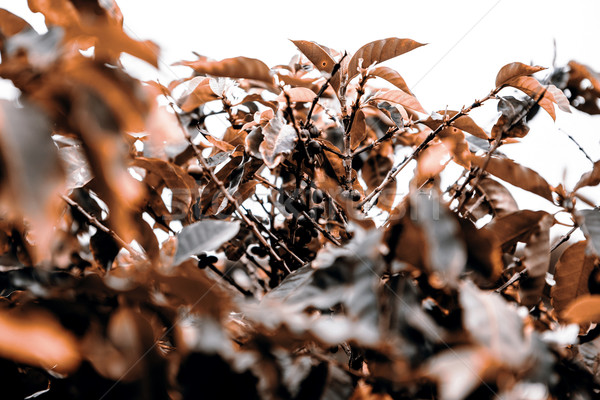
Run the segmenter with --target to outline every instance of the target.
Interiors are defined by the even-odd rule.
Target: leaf
[[[387,101],[392,103],[399,104],[405,107],[421,113],[427,113],[420,104],[416,98],[399,89],[394,90],[381,90],[374,95],[370,100],[373,101]]]
[[[359,48],[349,61],[348,68],[348,81],[358,74],[358,70],[359,60],[362,59],[362,67],[366,68],[375,62],[380,63],[398,56],[413,50],[424,45],[413,40],[391,37],[385,39],[377,40],[369,43]]]
[[[571,112],[570,104],[568,99],[561,89],[559,89],[554,85],[551,84],[546,87],[547,91],[552,94],[559,109],[570,114]]]
[[[518,89],[524,92],[551,116],[554,121],[556,118],[556,114],[554,109],[555,99],[551,92],[549,91],[534,78],[529,76],[521,76],[512,79],[505,83],[506,86],[510,86]]]
[[[572,105],[579,110],[592,115],[600,114],[600,106],[597,101],[600,97],[600,75],[589,67],[571,60],[568,64],[568,79],[565,90],[569,92],[569,100]]]
[[[526,242],[530,236],[537,228],[543,217],[550,215],[544,211],[520,210],[504,216],[493,219],[490,223],[485,226],[485,229],[495,234],[502,248],[503,252],[507,252],[511,248],[518,242]]]
[[[454,215],[431,194],[419,192],[411,196],[411,215],[415,220],[416,225],[423,230],[426,241],[426,254],[431,271],[430,284],[435,287],[456,287],[459,283],[459,278],[463,271],[467,260],[467,254],[465,244],[460,238],[460,227]]]
[[[367,128],[364,113],[360,110],[358,110],[354,118],[350,132],[350,146],[353,151],[363,142],[367,135]]]
[[[385,178],[388,172],[393,166],[393,160],[389,158],[374,152],[375,153],[370,154],[361,170],[362,178],[365,182],[370,192],[380,185]],[[377,206],[384,211],[391,211],[396,197],[396,182],[394,180],[384,187],[378,199]]]
[[[286,93],[290,102],[311,102],[318,96],[312,90],[307,88],[301,87],[296,87],[285,90],[277,97],[277,101],[282,102],[287,102]]]
[[[477,343],[483,346],[496,358],[509,367],[519,369],[529,359],[531,351],[523,332],[523,323],[516,309],[507,303],[499,294],[491,292],[484,292],[478,289],[471,283],[467,281],[462,284],[459,294],[459,300],[463,310],[463,322],[466,329]]]
[[[31,27],[26,21],[12,13],[4,9],[0,9],[0,33],[4,38],[8,38],[22,31],[27,29],[31,29]]]
[[[583,232],[585,236],[588,240],[588,251],[589,251],[598,256],[600,256],[600,209],[593,209],[591,210],[584,210],[580,211],[580,214],[583,219],[582,223],[580,225]]]
[[[75,371],[79,365],[81,360],[77,341],[73,335],[62,326],[58,320],[45,312],[39,311],[10,310],[3,308],[0,312],[0,356],[16,362],[54,371],[57,373],[64,374]]]
[[[534,101],[529,99],[521,100],[511,96],[504,96],[499,99],[497,107],[501,114],[501,115],[495,125],[493,126],[491,134],[493,138],[502,137],[518,137],[520,138],[526,136],[530,129],[526,124],[526,119],[529,112],[533,109]]]
[[[28,5],[32,12],[39,12],[44,15],[46,24],[67,27],[71,27],[79,25],[80,21],[80,16],[73,4],[68,0],[28,0]]]
[[[452,126],[469,133],[479,138],[487,140],[490,140],[489,134],[476,124],[468,115],[464,115],[455,120],[452,124]],[[422,122],[431,129],[434,130],[438,128],[443,122],[445,117],[449,119],[455,116],[459,112],[448,110],[444,110],[433,113],[427,120]]]
[[[477,219],[489,214],[500,217],[511,213],[518,210],[518,205],[509,190],[500,183],[492,179],[488,176],[484,176],[479,182],[476,189],[476,195],[471,198],[466,204],[466,208]],[[481,195],[485,198],[482,202],[478,201]],[[480,204],[474,209],[473,207],[476,203]]]
[[[269,121],[262,131],[264,139],[259,148],[260,153],[263,157],[265,164],[271,169],[276,167],[286,155],[290,154],[294,148],[298,138],[296,131],[292,126],[285,124],[285,121],[277,117],[275,117]]]
[[[399,130],[404,128],[404,120],[403,113],[408,120],[408,117],[406,111],[403,107],[398,105],[394,106],[389,103],[385,101],[377,104],[377,108],[383,111],[386,116],[388,116],[393,123]]]
[[[550,238],[549,231],[554,222],[554,217],[548,214],[543,216],[533,230],[526,242],[524,253],[524,264],[527,269],[527,276],[520,281],[519,293],[520,295],[520,303],[528,307],[531,307],[539,303],[540,297],[545,286],[545,279],[550,263]]]
[[[334,67],[335,63],[334,59],[330,56],[328,52],[324,50],[321,46],[314,42],[307,41],[301,40],[291,40],[294,44],[314,65],[318,70],[322,72],[331,73]]]
[[[194,61],[181,61],[173,65],[181,65],[191,67],[196,73],[222,77],[252,79],[257,80],[272,84],[273,80],[267,65],[258,59],[243,57],[237,57],[224,59],[220,61],[209,61],[204,58]]]
[[[576,298],[576,299],[569,304],[562,314],[563,319],[572,323],[596,323],[600,322],[600,295],[594,295],[586,294]]]
[[[495,176],[513,185],[525,190],[537,194],[553,203],[552,191],[547,181],[535,171],[529,168],[523,166],[507,158],[491,157],[487,166],[486,171]],[[485,162],[485,157],[472,155],[472,163],[481,169]]]
[[[178,265],[193,255],[203,252],[214,250],[237,235],[240,228],[240,221],[229,221],[205,219],[190,225],[185,226],[177,236],[178,243],[173,265]]]
[[[573,189],[573,193],[582,187],[589,186],[595,186],[600,184],[600,161],[596,161],[593,166],[592,171],[584,173]]]
[[[544,67],[536,66],[529,66],[519,62],[515,62],[506,65],[501,68],[497,75],[495,83],[496,87],[498,88],[506,84],[510,80],[522,76],[528,76],[545,69]]]
[[[370,71],[369,74],[383,79],[387,81],[401,90],[409,94],[412,94],[405,81],[400,74],[396,71],[388,67],[382,66],[378,66]]]
[[[190,112],[201,105],[211,101],[219,99],[219,97],[212,89],[210,85],[210,78],[202,77],[196,77],[186,83],[187,89],[177,101],[181,109],[185,112]]]
[[[559,317],[562,318],[563,312],[567,309],[569,304],[576,298],[589,293],[588,284],[589,277],[594,269],[597,258],[586,254],[587,241],[580,241],[566,248],[555,267],[554,279],[556,283],[551,289],[551,294],[552,304]]]

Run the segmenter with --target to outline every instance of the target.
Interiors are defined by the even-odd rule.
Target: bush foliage
[[[571,106],[589,114],[599,114],[600,80],[594,71],[576,62],[549,70],[516,62],[500,68],[489,94],[458,110],[425,111],[400,74],[384,62],[423,46],[412,39],[389,38],[371,42],[349,55],[306,40],[293,41],[299,52],[289,63],[270,68],[258,59],[238,57],[216,61],[203,57],[178,63],[193,71],[190,76],[168,83],[137,81],[122,68],[119,55],[125,53],[158,67],[158,49],[153,43],[134,40],[123,32],[123,18],[114,1],[28,0],[31,10],[44,14],[49,32],[39,35],[23,19],[0,9],[0,75],[21,91],[18,100],[0,102],[0,375],[2,398],[83,399],[307,398],[314,399],[590,399],[598,397],[600,337],[600,210],[578,190],[600,184],[600,163],[596,161],[573,188],[550,185],[541,174],[503,155],[502,148],[525,137],[536,113],[570,112]],[[519,208],[506,183],[541,197],[572,219],[569,233],[551,241],[557,220],[548,212]],[[482,126],[468,115],[478,107],[499,109],[494,126]],[[582,231],[586,240],[563,245],[577,229]],[[459,171],[450,185],[441,185],[450,168]],[[559,247],[564,251],[556,263],[550,258]]]

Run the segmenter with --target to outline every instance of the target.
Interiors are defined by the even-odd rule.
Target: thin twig
[[[218,268],[211,264],[208,264],[207,267],[214,272],[231,285],[236,289],[242,294],[247,297],[252,297],[254,296],[252,292],[246,290],[237,284],[233,278],[226,273],[222,272]]]
[[[101,223],[98,219],[87,212],[83,207],[73,200],[65,195],[61,195],[62,200],[74,208],[80,213],[87,219],[89,223],[98,229],[111,236],[118,244],[129,252],[132,256],[143,259],[147,259],[146,255],[134,249],[126,242],[112,230]]]
[[[170,105],[177,117],[182,132],[194,152],[196,157],[205,171],[209,174],[211,179],[217,186],[226,199],[232,204],[246,225],[249,226],[257,238],[268,250],[274,260],[281,264],[287,273],[291,273],[291,271],[283,259],[279,256],[262,235],[257,227],[242,211],[238,202],[228,191],[221,180],[220,180],[209,166],[201,153],[191,139],[187,131],[183,125],[179,116],[179,115],[174,108],[172,101]]]
[[[572,141],[576,144],[579,149],[592,164],[594,164],[594,162],[592,159],[579,143],[568,133],[561,128],[558,129],[558,130],[563,133]]]

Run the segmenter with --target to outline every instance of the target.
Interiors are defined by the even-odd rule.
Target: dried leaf
[[[208,251],[214,250],[237,235],[240,228],[240,221],[232,221],[212,220],[206,219],[184,227],[181,232],[177,235],[178,243],[173,265],[178,265],[193,255]]]
[[[243,57],[236,57],[224,59],[220,61],[210,61],[204,58],[194,61],[183,61],[173,64],[187,66],[193,69],[196,73],[222,77],[252,79],[272,84],[273,80],[268,66],[258,59]]]
[[[8,38],[22,31],[27,29],[31,29],[31,27],[26,21],[12,13],[4,9],[0,9],[0,33],[4,38]]]
[[[500,87],[506,84],[510,80],[517,77],[524,76],[528,76],[545,69],[544,67],[534,66],[529,66],[519,62],[515,62],[506,65],[501,68],[497,75],[495,83],[496,87]]]
[[[423,113],[427,113],[426,112],[415,97],[412,96],[401,90],[397,89],[395,90],[382,90],[376,93],[370,100],[373,101],[387,101],[392,103],[399,104],[409,109]]]
[[[520,76],[507,81],[504,85],[516,88],[524,92],[535,101],[542,108],[555,120],[556,118],[556,114],[554,109],[555,99],[551,92],[549,91],[534,78],[529,76]]]
[[[360,110],[358,110],[354,118],[351,129],[350,134],[350,146],[352,150],[355,150],[364,140],[367,136],[367,128],[364,113]]]
[[[387,81],[401,90],[408,94],[412,94],[406,83],[400,74],[396,71],[388,67],[382,66],[378,66],[370,71],[370,75],[372,75],[383,79]]]
[[[552,202],[553,202],[551,187],[545,179],[532,169],[523,166],[507,158],[491,157],[487,166],[486,171],[495,176],[513,185],[525,190],[536,194]],[[471,161],[475,165],[482,169],[485,162],[485,157],[473,155]]]
[[[600,114],[600,106],[597,104],[600,97],[600,77],[597,72],[587,66],[571,60],[568,64],[568,79],[565,90],[569,92],[569,100],[572,105],[579,110],[592,115]]]
[[[549,231],[554,222],[554,218],[550,215],[546,213],[540,220],[533,230],[526,242],[524,253],[524,264],[527,269],[527,277],[521,280],[519,291],[521,304],[530,307],[538,304],[541,295],[545,284],[545,277],[550,264],[550,238]]]
[[[185,84],[189,87],[182,96],[178,99],[178,104],[184,112],[190,112],[201,105],[219,98],[219,97],[213,90],[210,84],[210,78],[200,77],[196,77]]]
[[[489,134],[476,124],[468,115],[464,115],[455,120],[452,124],[454,127],[469,133],[479,138],[487,140],[490,140]],[[458,112],[449,110],[443,110],[432,114],[427,120],[422,122],[432,130],[436,129],[443,123],[444,117],[451,118],[455,116]],[[436,115],[436,119],[432,117]]]
[[[361,170],[362,178],[365,182],[369,191],[370,192],[381,184],[389,171],[394,166],[391,158],[383,156],[377,153],[372,153],[367,159]],[[391,211],[395,201],[396,195],[396,182],[393,181],[384,187],[378,199],[377,206],[384,211]]]
[[[500,183],[492,179],[488,176],[484,176],[479,182],[476,189],[475,196],[471,197],[467,203],[465,209],[477,219],[489,214],[500,217],[511,213],[518,210],[518,206],[512,194]],[[481,196],[484,197],[483,201],[479,201]]]
[[[542,211],[520,210],[504,216],[493,219],[490,223],[486,225],[485,229],[495,234],[502,247],[503,252],[507,252],[511,248],[518,242],[526,242],[531,235],[537,228],[543,218],[549,215],[546,211]]]
[[[328,52],[324,50],[321,46],[314,42],[307,41],[301,40],[291,40],[294,44],[315,66],[318,70],[322,72],[331,73],[334,67],[335,63],[334,59],[330,56]]]
[[[563,319],[572,323],[596,323],[600,322],[600,295],[592,295],[586,294],[578,297],[568,305],[561,315]]]
[[[582,187],[589,186],[595,186],[600,184],[600,161],[595,161],[592,171],[584,173],[572,191],[574,192]]]
[[[546,87],[547,91],[552,94],[559,109],[570,114],[571,112],[570,104],[568,99],[562,90],[559,89],[554,85],[551,84]]]
[[[563,313],[567,308],[569,304],[576,298],[589,293],[588,284],[589,277],[594,268],[597,258],[592,256],[586,255],[586,241],[580,241],[570,246],[564,251],[555,267],[554,279],[556,283],[551,290],[551,294],[552,304],[558,316],[562,319]]]
[[[295,87],[286,90],[278,96],[277,101],[282,102],[286,102],[288,97],[290,102],[311,102],[318,96],[312,90],[304,87]]]
[[[46,24],[55,25],[66,27],[74,27],[80,25],[80,16],[73,4],[68,0],[28,0],[28,5],[32,12],[39,12],[44,15]]]
[[[365,68],[369,66],[375,62],[380,63],[398,56],[413,50],[424,45],[413,40],[409,39],[404,39],[393,37],[383,39],[371,42],[361,47],[351,58],[348,65],[348,81],[358,74],[358,70],[359,60],[362,59],[362,67]]]
[[[259,150],[266,165],[270,168],[275,168],[282,160],[285,156],[291,153],[295,146],[298,139],[297,133],[291,125],[287,125],[284,120],[280,119],[279,117],[275,117],[266,125],[262,131],[264,139],[260,145]]]

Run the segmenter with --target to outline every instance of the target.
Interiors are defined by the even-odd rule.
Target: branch
[[[340,69],[342,62],[347,55],[347,53],[344,53],[340,60],[335,64],[329,77],[320,89],[316,96],[313,100],[310,108],[307,115],[304,126],[309,126],[312,115],[317,104],[320,98],[324,93],[327,88],[330,84],[331,80]]]

